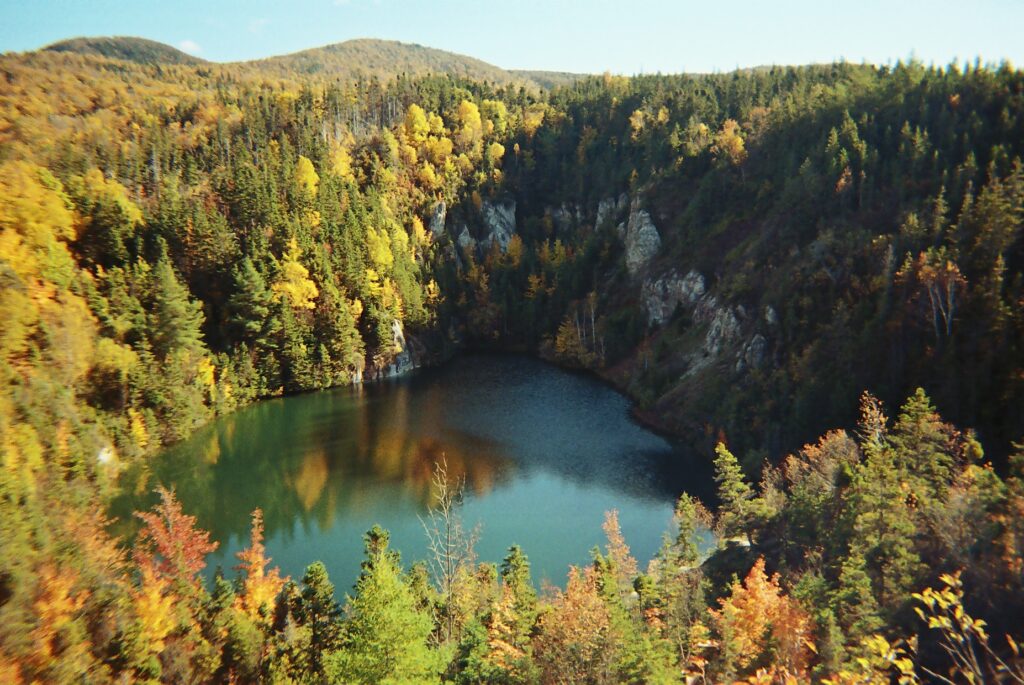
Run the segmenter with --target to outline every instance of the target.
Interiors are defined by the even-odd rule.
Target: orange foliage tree
[[[199,594],[202,586],[197,574],[206,566],[205,557],[217,548],[217,543],[209,541],[209,533],[197,527],[195,517],[183,513],[182,509],[172,490],[161,487],[157,489],[161,500],[152,512],[136,512],[136,516],[145,524],[139,534],[135,553],[136,561],[140,567],[150,566],[160,575],[175,582],[180,589]]]
[[[720,609],[708,611],[719,639],[720,651],[725,668],[742,673],[758,665],[778,674],[781,680],[785,674],[801,679],[805,678],[810,652],[811,622],[809,616],[796,601],[784,594],[779,584],[778,573],[769,578],[765,571],[764,558],[759,558],[742,583],[733,583],[729,596],[720,600]],[[723,676],[734,676],[733,672]]]
[[[543,682],[550,683],[583,682],[610,682],[612,678],[617,640],[613,632],[609,609],[600,596],[597,573],[592,567],[583,570],[573,567],[570,571],[565,592],[555,589],[550,611],[541,618],[539,635],[535,639],[535,656],[543,674]]]
[[[281,577],[278,567],[266,568],[271,560],[266,556],[263,541],[264,524],[262,511],[257,508],[252,515],[251,542],[248,548],[236,553],[241,563],[234,568],[245,575],[242,581],[242,593],[236,598],[237,605],[254,620],[259,618],[261,609],[266,607],[268,614],[273,608],[275,599],[288,579]]]

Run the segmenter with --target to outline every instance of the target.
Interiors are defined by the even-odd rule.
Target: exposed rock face
[[[738,373],[762,367],[767,362],[770,342],[761,332],[755,332],[744,341],[743,328],[759,327],[760,317],[751,317],[742,305],[720,305],[715,296],[707,292],[705,280],[697,270],[690,270],[684,277],[675,271],[670,271],[657,278],[645,280],[641,288],[641,300],[646,311],[649,325],[659,326],[667,323],[678,307],[682,307],[690,312],[694,324],[708,326],[701,346],[686,355],[686,376],[692,376],[722,359],[724,355],[735,355],[734,370]],[[770,305],[763,309],[763,322],[769,327],[777,325],[777,316]]]
[[[398,376],[408,373],[416,368],[416,361],[414,356],[407,343],[402,322],[397,318],[392,321],[392,333],[395,349],[399,350],[391,365],[386,369],[386,376]]]
[[[582,221],[582,211],[579,205],[564,203],[559,207],[547,212],[551,217],[557,231],[560,232],[568,232]]]
[[[737,355],[736,371],[741,372],[749,368],[754,369],[760,368],[763,365],[767,351],[768,343],[765,337],[759,333],[757,333],[749,339],[739,351]]]
[[[462,250],[475,251],[476,247],[476,241],[469,232],[469,227],[462,223],[457,239],[457,243]]]
[[[711,302],[711,309],[713,313],[705,340],[704,351],[711,356],[717,356],[722,351],[723,347],[738,339],[740,334],[740,323],[731,307],[718,308],[714,302],[714,298],[709,298]]]
[[[595,221],[595,227],[599,228],[603,227],[606,223],[610,222],[614,216],[615,211],[615,201],[611,198],[607,198],[600,201],[598,205]]]
[[[661,245],[660,236],[648,212],[639,208],[638,202],[634,199],[626,229],[625,241],[626,255],[626,266],[631,276],[635,276],[642,268],[646,266],[659,250]]]
[[[435,238],[440,236],[444,232],[446,219],[446,203],[442,200],[437,203],[434,207],[432,213],[429,223],[429,229],[431,233]]]
[[[599,229],[618,218],[626,209],[628,202],[627,196],[623,193],[617,198],[606,198],[600,201],[598,205],[595,221],[595,228]]]
[[[495,202],[485,201],[481,206],[487,236],[482,241],[483,248],[488,249],[496,242],[503,253],[507,251],[508,243],[516,232],[516,221],[515,216],[516,202],[509,200]],[[460,234],[460,246],[462,240]]]
[[[705,293],[705,280],[696,270],[692,270],[682,277],[674,270],[655,280],[647,279],[641,288],[641,296],[648,315],[648,324],[663,325],[670,317],[679,305],[692,308]]]

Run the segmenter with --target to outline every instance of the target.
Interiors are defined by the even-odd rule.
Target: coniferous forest
[[[410,52],[396,74],[357,68],[361,52],[226,64],[206,63],[147,40],[105,39],[0,57],[0,682],[537,683],[1024,683],[1024,420],[1024,72],[1005,64],[849,64],[763,68],[705,75],[583,76],[482,70],[469,60],[453,73]],[[662,549],[646,567],[633,558],[613,510],[604,521],[607,543],[556,587],[538,587],[531,577],[528,542],[500,559],[474,560],[459,512],[460,483],[440,468],[433,480],[436,560],[402,558],[381,527],[366,531],[363,568],[354,588],[336,587],[320,562],[288,580],[267,557],[259,509],[237,566],[207,581],[206,558],[216,545],[168,489],[125,538],[115,532],[108,505],[124,485],[118,476],[221,415],[266,398],[361,383],[440,363],[470,349],[515,350],[601,376],[634,400],[637,419],[686,441],[714,464],[716,502],[681,495]],[[718,543],[707,553],[697,543],[708,528]]]

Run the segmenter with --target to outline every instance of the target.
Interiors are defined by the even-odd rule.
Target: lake
[[[591,548],[604,542],[601,527],[606,510],[617,509],[623,533],[642,566],[654,555],[670,527],[674,501],[683,490],[700,496],[711,487],[710,459],[693,456],[631,420],[628,400],[600,381],[525,356],[475,353],[402,379],[259,402],[215,421],[125,478],[125,493],[113,503],[114,514],[122,518],[157,501],[152,490],[158,483],[174,488],[186,512],[195,516],[220,547],[209,559],[210,574],[219,565],[230,575],[238,551],[247,545],[251,511],[258,506],[265,514],[267,552],[283,572],[298,580],[309,563],[322,559],[341,594],[353,585],[362,559],[362,534],[376,523],[388,529],[405,566],[427,558],[427,540],[421,523],[434,499],[431,482],[435,462],[444,459],[451,475],[465,478],[465,500],[460,513],[468,528],[479,525],[478,560],[500,563],[510,545],[520,544],[530,559],[535,583],[563,584],[569,566],[589,563]]]

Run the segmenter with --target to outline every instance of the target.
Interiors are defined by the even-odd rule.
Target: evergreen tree
[[[232,334],[231,338],[252,346],[269,344],[276,321],[273,317],[273,292],[268,288],[265,279],[247,255],[233,271],[233,292],[227,303],[227,322]]]
[[[750,486],[746,481],[742,470],[736,458],[723,443],[718,443],[715,449],[716,456],[714,461],[715,471],[715,481],[718,487],[718,495],[721,502],[719,521],[723,537],[727,539],[743,535],[750,537],[750,508],[754,493]]]
[[[309,671],[318,679],[323,679],[327,666],[324,657],[341,644],[341,611],[334,597],[335,590],[323,563],[318,561],[307,567],[302,582],[301,592],[297,598],[294,613],[297,623],[309,629]]]
[[[201,328],[204,320],[201,303],[192,300],[186,287],[180,283],[164,251],[153,269],[154,301],[154,308],[150,316],[150,335],[154,349],[160,356],[165,357],[176,351],[183,351],[200,354],[205,350]]]
[[[356,586],[356,596],[349,599],[346,611],[347,615],[340,649],[328,654],[326,664],[328,677],[332,682],[373,684],[382,683],[439,683],[444,657],[427,644],[434,625],[429,615],[418,608],[411,590],[406,582],[394,557],[387,548],[387,542],[367,535],[365,567]]]

